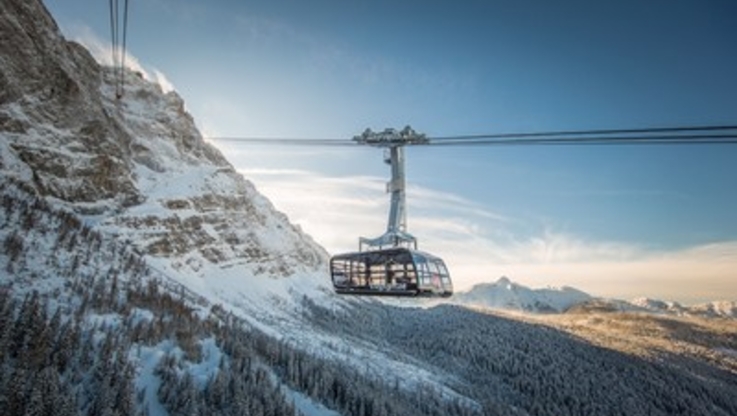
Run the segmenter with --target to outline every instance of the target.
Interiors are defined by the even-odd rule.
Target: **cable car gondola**
[[[452,295],[452,285],[448,271],[442,259],[427,253],[402,247],[388,249],[357,252],[340,254],[332,257],[330,264],[333,283],[336,292],[340,294],[394,296],[448,297]]]
[[[381,133],[374,133],[367,129],[362,135],[353,139],[359,143],[386,148],[385,162],[391,165],[392,176],[386,190],[392,195],[387,230],[382,236],[371,239],[360,237],[359,242],[359,251],[334,255],[330,261],[331,277],[336,293],[352,295],[446,297],[453,294],[452,283],[447,268],[441,258],[417,250],[417,239],[406,231],[405,180],[403,146],[407,144],[421,144],[427,142],[426,136],[416,133],[408,127],[399,132],[393,129],[387,129]]]

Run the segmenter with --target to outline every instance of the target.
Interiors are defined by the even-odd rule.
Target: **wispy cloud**
[[[511,219],[503,215],[491,211],[479,204],[455,194],[437,191],[437,190],[409,185],[407,191],[412,197],[413,207],[434,209],[436,210],[440,208],[451,210],[455,210],[464,215],[471,215],[475,217],[483,217],[490,220],[505,222],[511,221]]]

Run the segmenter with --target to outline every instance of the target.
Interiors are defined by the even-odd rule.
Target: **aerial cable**
[[[221,142],[229,142],[255,144],[276,145],[315,146],[356,146],[357,143],[349,139],[340,139],[334,138],[330,139],[324,138],[296,138],[276,137],[272,138],[260,137],[208,137],[209,140]]]
[[[111,34],[111,39],[112,47],[111,47],[113,71],[115,79],[116,92],[117,94],[117,67],[118,69],[117,60],[118,55],[117,52],[118,44],[117,40],[118,30],[117,25],[118,19],[117,15],[118,7],[118,0],[110,0],[109,3],[110,20]]]
[[[684,144],[737,144],[737,126],[729,125],[715,125],[713,126],[689,126],[621,129],[538,132],[509,133],[455,136],[428,137],[426,141],[419,143],[405,143],[409,145],[462,146],[475,145],[577,145]],[[344,139],[312,138],[294,138],[276,137],[272,138],[242,137],[210,137],[214,141],[272,145],[327,146],[353,146],[361,144],[354,140]]]
[[[737,126],[729,125],[715,125],[713,126],[689,126],[622,129],[607,129],[568,131],[536,132],[510,133],[440,137],[430,138],[428,145],[504,145],[535,144],[539,145],[558,144],[714,144],[737,143]]]
[[[666,145],[729,144],[737,144],[737,133],[732,134],[703,134],[681,135],[639,135],[609,136],[605,137],[595,136],[538,137],[526,138],[510,138],[467,140],[441,140],[435,141],[431,139],[428,145],[441,146],[503,145],[649,145]]]
[[[122,96],[125,77],[125,66],[126,50],[127,36],[128,14],[128,0],[124,0],[124,6],[123,29],[122,51],[121,54],[121,64],[120,87],[120,94],[118,97]]]
[[[572,136],[584,136],[582,135],[596,136],[640,134],[661,133],[680,133],[700,131],[708,131],[735,130],[737,133],[737,125],[716,125],[712,126],[688,126],[666,127],[639,128],[633,129],[603,129],[539,132],[506,133],[451,136],[432,137],[431,139],[435,141],[448,141],[459,140],[463,141],[481,139],[514,138],[541,137]]]
[[[124,0],[123,5],[123,18],[121,24],[120,17],[120,4],[118,0],[109,0],[111,34],[112,52],[112,60],[115,94],[117,99],[121,98],[123,94],[125,67],[125,61],[127,38],[128,12],[128,0]],[[121,25],[122,27],[122,42],[121,39]]]

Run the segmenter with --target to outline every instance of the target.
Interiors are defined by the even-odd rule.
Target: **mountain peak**
[[[508,287],[508,288],[512,285],[512,281],[507,277],[505,276],[501,276],[495,283],[496,285]]]

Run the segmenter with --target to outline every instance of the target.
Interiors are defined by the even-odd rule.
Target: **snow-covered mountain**
[[[456,293],[452,302],[464,305],[511,311],[537,313],[559,313],[568,312],[572,313],[601,312],[636,312],[688,316],[737,318],[737,302],[729,301],[718,301],[688,306],[674,302],[658,300],[643,297],[629,301],[596,297],[571,287],[533,289],[512,281],[506,277],[501,277],[496,282],[477,284],[467,291]]]
[[[481,283],[474,286],[469,291],[457,293],[452,300],[461,304],[498,309],[542,313],[560,313],[574,305],[591,300],[592,296],[570,287],[534,289],[512,282],[508,277],[501,277],[494,283]]]
[[[166,93],[142,74],[128,72],[124,97],[115,98],[113,70],[99,66],[82,46],[65,40],[40,0],[0,0],[0,245],[0,414],[194,414],[417,415],[698,414],[737,414],[736,382],[737,345],[728,322],[699,338],[678,340],[676,354],[655,360],[614,350],[604,350],[575,336],[541,325],[448,304],[433,306],[401,301],[402,307],[372,300],[338,298],[328,289],[325,251],[286,219],[201,136],[177,93]],[[557,311],[583,293],[570,289],[532,294],[506,280],[498,282],[510,305]]]
[[[683,305],[677,302],[659,300],[642,297],[630,301],[604,298],[593,298],[572,305],[564,312],[572,314],[583,314],[595,312],[625,312],[675,316],[682,317],[719,318],[737,319],[737,302],[731,301],[714,301],[701,304],[689,305]]]
[[[217,149],[205,142],[176,92],[163,93],[159,86],[128,70],[123,99],[116,99],[114,71],[98,65],[86,50],[77,44],[64,40],[51,17],[39,2],[4,1],[0,25],[3,40],[0,50],[0,129],[3,139],[0,143],[0,176],[21,183],[54,205],[72,212],[97,231],[117,239],[145,257],[151,266],[207,296],[224,297],[242,303],[242,295],[258,292],[257,288],[277,286],[285,290],[293,284],[306,288],[323,287],[326,252],[298,229],[233,168]],[[277,278],[287,278],[285,282],[264,284]]]
[[[643,297],[630,301],[631,305],[642,310],[656,313],[683,316],[719,317],[730,318],[737,318],[737,302],[731,301],[714,301],[701,304],[691,305],[683,305],[677,302],[672,302],[652,299]]]

